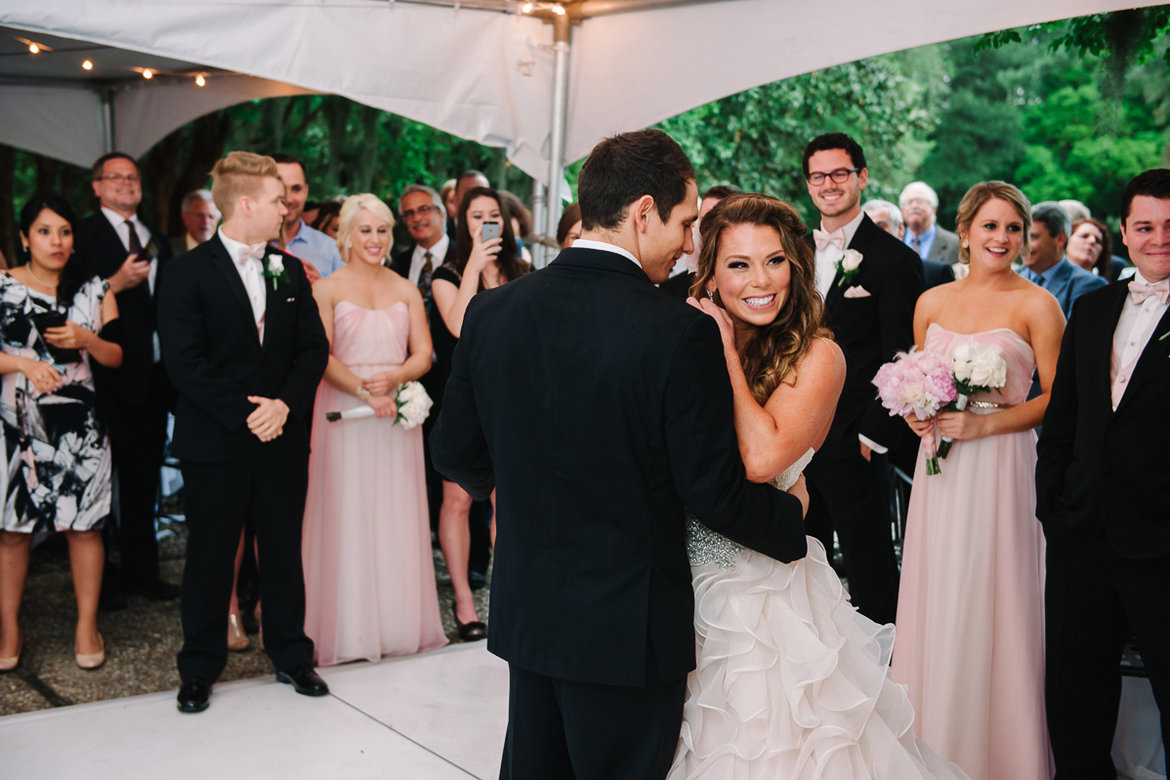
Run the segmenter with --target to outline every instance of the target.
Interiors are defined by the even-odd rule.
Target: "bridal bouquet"
[[[426,420],[433,404],[432,400],[418,381],[411,381],[399,386],[395,394],[395,402],[398,411],[393,423],[400,424],[404,430],[411,430]],[[332,422],[343,420],[358,419],[375,416],[375,410],[366,404],[344,411],[328,411],[325,416],[327,421]]]
[[[920,420],[926,420],[936,416],[941,409],[956,398],[957,391],[950,365],[940,355],[913,349],[909,353],[897,353],[894,360],[881,366],[874,379],[882,405],[894,416],[904,417],[912,413]],[[940,473],[938,458],[934,450],[934,436],[927,437],[927,473],[931,475]]]
[[[968,342],[957,347],[952,356],[952,374],[957,396],[944,410],[964,411],[971,395],[978,392],[998,391],[1006,383],[1007,365],[999,348],[993,345]],[[938,457],[946,458],[954,441],[949,437],[943,436],[938,447]]]

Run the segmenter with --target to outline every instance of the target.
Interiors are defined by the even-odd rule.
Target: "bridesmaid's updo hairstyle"
[[[740,356],[745,374],[755,399],[763,405],[782,381],[795,381],[793,369],[805,355],[815,338],[832,338],[824,324],[822,299],[815,286],[813,248],[802,239],[808,229],[791,206],[771,196],[755,193],[729,196],[719,202],[701,220],[702,247],[690,295],[697,298],[704,296],[713,279],[725,229],[742,223],[774,228],[779,235],[785,256],[790,265],[790,278],[787,301],[771,324],[756,329],[741,351]],[[717,290],[713,299],[718,306],[724,306]]]
[[[959,263],[970,264],[970,254],[967,239],[972,224],[979,210],[990,200],[997,199],[1007,202],[1017,213],[1023,223],[1022,240],[1020,255],[1021,260],[1027,260],[1030,255],[1030,242],[1029,237],[1032,220],[1031,214],[1032,208],[1028,198],[1015,186],[1002,181],[989,181],[979,183],[970,188],[963,197],[958,207],[956,224],[957,232],[961,240],[958,255]]]
[[[370,193],[362,193],[349,196],[343,203],[340,210],[338,232],[336,242],[342,262],[348,263],[352,240],[352,235],[362,211],[367,211],[386,225],[388,231],[392,231],[395,221],[391,210],[380,198]],[[393,237],[390,236],[385,255],[380,259],[385,260],[393,245]]]

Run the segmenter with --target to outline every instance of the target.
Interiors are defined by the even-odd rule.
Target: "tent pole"
[[[113,90],[109,87],[103,87],[100,92],[101,104],[101,113],[103,144],[104,153],[114,152],[114,140],[115,120],[113,102]]]
[[[549,156],[549,167],[546,194],[547,208],[545,214],[544,236],[555,237],[557,224],[561,214],[561,182],[563,178],[563,162],[565,142],[565,123],[569,78],[568,62],[571,46],[571,21],[567,15],[554,15],[552,21],[554,32],[554,44],[555,62]],[[544,264],[542,259],[538,267]]]
[[[548,247],[542,237],[542,227],[545,223],[546,195],[547,190],[543,182],[538,179],[533,179],[532,192],[532,218],[531,249],[534,266],[539,268],[545,266]]]

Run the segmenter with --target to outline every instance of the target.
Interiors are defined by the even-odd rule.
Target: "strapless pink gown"
[[[422,427],[404,430],[389,419],[368,418],[327,423],[323,415],[363,405],[360,400],[322,381],[316,394],[302,550],[306,589],[306,633],[315,641],[317,664],[327,666],[353,660],[405,655],[446,645],[440,617],[433,564],[424,478]],[[343,301],[334,308],[334,336],[331,353],[361,378],[400,365],[407,357],[409,314],[404,302],[382,310],[368,310]]]
[[[893,679],[907,685],[916,716],[917,732],[939,755],[956,763],[975,780],[1033,780],[1052,777],[1044,705],[1043,563],[1044,547],[1041,527],[1035,517],[1036,433],[1028,431],[955,442],[938,475],[928,476],[920,449],[908,511],[897,618],[897,642],[893,658]],[[1025,402],[1035,364],[1031,346],[1013,330],[1000,329],[974,334],[954,334],[933,323],[927,330],[924,349],[948,357],[959,344],[972,341],[999,346],[1007,364],[1007,382],[1000,392],[974,398],[1010,404]],[[974,410],[993,415],[999,410]]]

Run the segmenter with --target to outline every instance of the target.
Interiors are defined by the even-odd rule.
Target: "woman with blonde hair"
[[[421,426],[406,430],[397,421],[396,391],[403,383],[420,378],[431,366],[432,347],[422,297],[416,286],[383,265],[392,245],[393,217],[385,203],[369,193],[349,197],[341,207],[337,248],[347,265],[315,284],[312,290],[331,346],[329,361],[315,401],[302,548],[306,588],[306,632],[314,641],[319,665],[326,666],[356,660],[410,654],[446,645],[439,612],[429,532]],[[364,406],[372,407],[375,417],[327,422],[325,414]]]
[[[971,268],[966,278],[929,289],[918,299],[914,320],[915,344],[952,362],[958,353],[979,361],[987,373],[1002,370],[1003,385],[996,390],[973,392],[964,411],[946,411],[924,422],[910,416],[906,422],[924,440],[946,435],[954,442],[937,475],[926,474],[926,455],[934,451],[932,441],[921,445],[908,512],[897,618],[898,646],[893,665],[894,678],[908,687],[921,737],[976,779],[1048,780],[1051,776],[1044,704],[1043,537],[1035,512],[1036,429],[1046,410],[1065,320],[1053,295],[1014,272],[1013,262],[1028,255],[1032,208],[1023,194],[1010,184],[993,180],[975,185],[965,195],[958,208],[959,259]],[[1039,372],[1040,396],[1027,400],[1034,370]]]
[[[669,778],[888,778],[960,778],[963,773],[936,758],[912,733],[913,712],[903,690],[890,681],[887,667],[893,642],[892,626],[878,626],[853,608],[818,539],[807,537],[808,556],[787,565],[739,546],[690,519],[687,542],[695,599],[697,666],[688,678],[683,726]],[[733,391],[735,427],[748,479],[785,490],[794,485],[817,447],[825,440],[845,378],[845,358],[823,324],[823,304],[814,284],[814,250],[802,239],[808,230],[790,206],[763,194],[740,194],[724,199],[703,217],[701,250],[690,302],[717,320]]]

